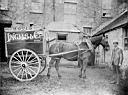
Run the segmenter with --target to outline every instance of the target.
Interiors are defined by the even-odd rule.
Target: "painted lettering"
[[[33,33],[6,33],[7,41],[8,42],[22,40],[29,40],[40,39],[42,37],[41,34],[39,34],[35,32]]]
[[[35,38],[34,37],[31,33],[29,37],[31,38],[29,39],[31,39]]]
[[[7,34],[6,38],[7,36],[7,42],[9,42],[17,40],[29,40],[38,39],[39,37],[38,36],[34,34],[22,33],[7,33]]]

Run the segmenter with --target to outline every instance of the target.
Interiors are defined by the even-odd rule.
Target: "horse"
[[[69,52],[74,50],[78,50],[78,51],[65,54],[62,55],[52,56],[50,61],[49,64],[47,75],[48,78],[50,78],[51,66],[52,68],[53,63],[55,63],[55,68],[59,79],[60,77],[61,79],[61,76],[59,72],[59,65],[61,58],[67,59],[69,61],[78,61],[78,64],[80,64],[80,70],[79,77],[85,79],[86,77],[86,70],[87,64],[92,62],[92,60],[91,56],[93,53],[95,48],[100,44],[105,47],[106,45],[106,41],[105,41],[103,36],[96,36],[98,37],[94,37],[91,39],[91,43],[92,43],[94,48],[90,49],[89,48],[88,43],[84,41],[82,42],[78,45],[74,44],[75,43],[63,42],[57,42],[51,45],[49,49],[49,54],[56,54],[65,52]],[[79,49],[84,49],[84,51],[79,51]]]
[[[102,35],[99,36],[92,37],[91,39],[90,39],[93,45],[94,51],[92,53],[91,51],[90,62],[87,64],[90,66],[94,66],[95,61],[95,50],[100,44],[106,51],[109,50],[109,46],[110,47],[108,42],[106,38]],[[78,63],[78,65],[79,65],[79,64]]]

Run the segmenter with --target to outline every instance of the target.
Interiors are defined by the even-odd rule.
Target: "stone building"
[[[42,29],[52,22],[60,22],[58,21],[69,23],[79,27],[83,32],[83,27],[88,26],[94,27],[97,26],[97,22],[100,15],[101,16],[101,5],[102,0],[0,0],[0,11],[1,19],[5,17],[6,16],[11,20],[9,20],[11,23],[11,28],[17,29],[33,27],[31,28],[40,28]],[[4,46],[5,41],[3,40],[5,39],[4,36],[2,36],[1,40],[2,44],[3,42],[2,47],[3,45],[2,49],[3,51],[5,47]],[[3,29],[2,35],[5,35],[4,34],[4,27]],[[86,31],[86,27],[85,29],[85,33]],[[2,59],[4,59],[3,57]]]
[[[30,24],[32,24],[36,26],[41,26],[41,27],[45,26],[51,22],[56,21],[62,21],[78,25],[81,27],[87,25],[85,24],[89,24],[93,25],[94,21],[94,20],[98,14],[98,10],[100,10],[101,4],[100,5],[101,0],[1,0],[1,4],[3,4],[7,3],[8,10],[7,8],[8,13],[11,18],[12,22],[12,27],[15,26],[22,26],[20,25],[28,26],[29,28]]]
[[[71,24],[70,23],[60,22],[54,22],[50,23],[47,27],[49,32],[48,37],[47,37],[49,41],[53,39],[55,39],[55,40],[50,42],[50,45],[57,41],[65,41],[66,42],[77,43],[75,44],[79,43],[80,37],[80,30],[79,30]]]
[[[111,14],[113,18],[110,20],[102,24],[93,32],[94,34],[93,36],[101,35],[104,34],[108,39],[109,44],[110,46],[110,50],[105,52],[105,56],[106,56],[105,58],[107,63],[110,63],[111,59],[111,51],[113,47],[113,40],[117,40],[119,43],[119,47],[123,49],[124,55],[124,60],[122,68],[126,68],[127,63],[128,59],[127,61],[128,50],[127,52],[128,48],[128,42],[127,38],[128,30],[128,1],[126,0],[113,0],[112,5],[116,5],[112,7],[111,12],[112,12]],[[114,3],[116,4],[113,4]]]

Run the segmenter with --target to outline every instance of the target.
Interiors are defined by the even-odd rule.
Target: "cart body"
[[[41,72],[45,69],[46,63],[46,58],[45,58],[43,45],[44,43],[44,38],[43,31],[38,30],[40,29],[34,30],[15,30],[5,29],[5,39],[6,55],[9,59],[9,67],[11,72],[14,77],[20,81],[28,81],[33,79]],[[40,71],[41,67],[41,64],[43,67],[42,71]],[[40,63],[43,63],[43,66],[42,64]]]
[[[39,55],[43,55],[43,34],[38,34],[38,30],[29,30],[25,31],[27,30],[24,30],[20,31],[6,31],[6,38],[5,36],[6,40],[7,54],[7,56],[10,56],[17,50],[24,48],[32,50],[37,54]]]

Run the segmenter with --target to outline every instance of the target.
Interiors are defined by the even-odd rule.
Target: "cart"
[[[46,64],[46,55],[45,57],[43,48],[44,44],[44,37],[41,31],[39,30],[17,30],[5,29],[5,39],[6,55],[9,60],[8,62],[9,64],[9,68],[11,73],[17,80],[22,81],[29,81],[34,79],[37,75],[45,70]]]

